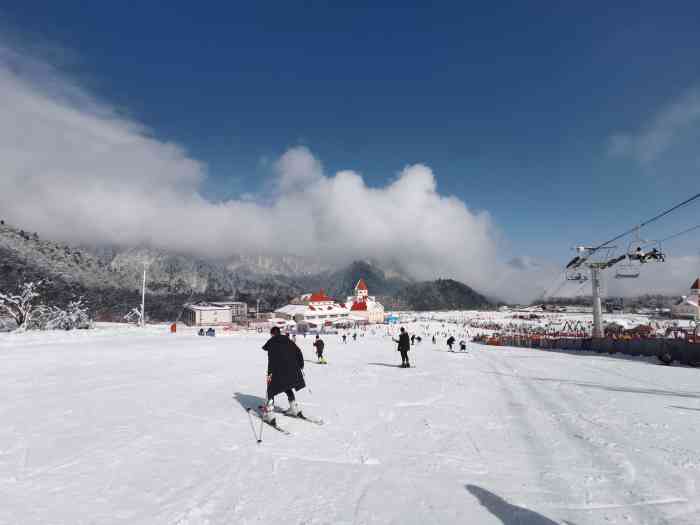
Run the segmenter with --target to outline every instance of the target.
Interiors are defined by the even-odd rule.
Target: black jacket
[[[400,334],[398,342],[398,346],[397,350],[400,351],[410,351],[410,341],[409,336],[407,332],[404,332]]]
[[[296,344],[287,337],[283,335],[278,335],[270,338],[262,348],[268,353],[268,363],[267,372],[271,377],[271,382],[269,385],[269,394],[273,396],[290,389],[300,390],[306,386],[303,375],[301,371],[304,367],[304,359],[301,351]]]
[[[325,345],[323,340],[319,339],[317,339],[313,344],[316,349],[317,352],[322,352],[323,350]]]

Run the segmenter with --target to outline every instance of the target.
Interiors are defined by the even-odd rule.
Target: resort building
[[[383,323],[385,319],[385,313],[383,305],[377,301],[374,296],[369,296],[369,291],[364,279],[361,278],[355,286],[355,295],[347,297],[346,306],[354,316],[358,316],[364,319],[369,323]]]

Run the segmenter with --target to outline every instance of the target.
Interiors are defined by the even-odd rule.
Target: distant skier
[[[462,339],[459,344],[460,346],[460,351],[465,352],[466,352],[467,348],[467,345],[466,341]]]
[[[447,340],[446,342],[449,348],[449,351],[452,352],[453,350],[453,346],[455,342],[455,338],[452,336],[450,336]]]
[[[412,334],[410,338],[411,344],[411,345],[415,345],[415,336],[416,338],[415,334]]]
[[[319,364],[326,364],[326,360],[323,356],[323,352],[325,344],[318,334],[313,344],[315,348],[318,361]]]
[[[262,347],[268,354],[267,379],[267,401],[262,411],[264,420],[268,423],[275,425],[274,397],[281,392],[285,392],[289,402],[289,407],[285,414],[292,416],[298,416],[302,413],[295,399],[294,390],[301,390],[306,386],[303,375],[304,361],[302,352],[294,342],[286,336],[281,335],[280,327],[273,327],[270,332],[271,337]]]
[[[434,334],[432,337],[432,343],[435,344],[436,344],[436,338]]]
[[[355,333],[357,332],[353,333],[353,341],[356,341],[357,339],[357,333]]]
[[[347,335],[345,334],[342,335],[342,340],[344,344],[347,344]]]
[[[409,369],[410,365],[408,357],[408,353],[410,349],[410,340],[408,334],[402,326],[400,330],[399,340],[393,339],[394,342],[398,343],[397,350],[401,353],[402,362],[401,367]]]
[[[199,332],[198,330],[198,335],[201,336],[205,336],[205,333],[203,328],[200,328]]]

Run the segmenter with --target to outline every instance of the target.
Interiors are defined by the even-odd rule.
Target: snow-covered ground
[[[337,336],[326,337],[328,366],[306,363],[309,388],[298,394],[305,413],[325,419],[323,426],[281,417],[292,437],[264,428],[263,443],[257,445],[251,421],[243,408],[262,402],[266,358],[261,334],[199,337],[189,331],[169,334],[166,327],[101,327],[92,331],[0,335],[0,524],[244,524],[248,523],[333,524],[393,523],[400,524],[458,523],[463,524],[700,524],[700,502],[696,488],[700,479],[700,371],[691,368],[658,366],[652,361],[605,356],[470,345],[469,354],[447,353],[440,338],[435,346],[427,336],[410,354],[417,368],[399,369],[400,357],[383,329],[342,346]],[[307,357],[311,359],[311,339],[298,339]]]

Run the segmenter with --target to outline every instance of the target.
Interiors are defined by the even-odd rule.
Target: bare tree
[[[41,285],[41,281],[37,282],[33,282],[23,283],[16,294],[7,293],[0,291],[0,311],[10,316],[17,324],[19,329],[23,330],[26,329],[28,324],[31,320],[33,311],[35,307],[34,301],[40,296],[38,289]]]

